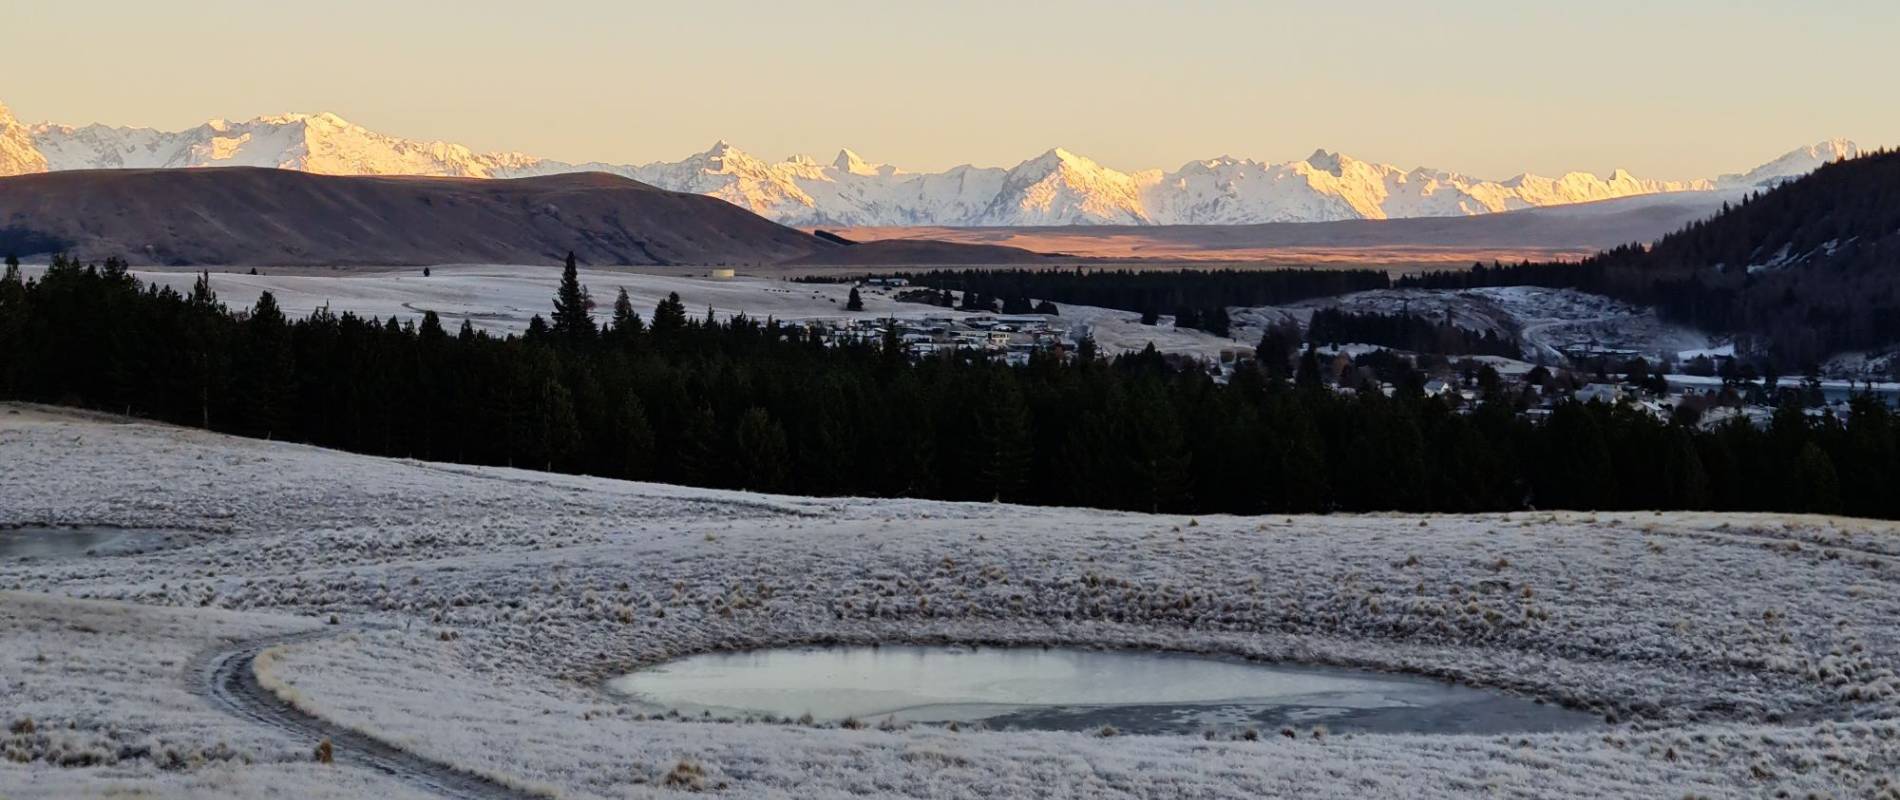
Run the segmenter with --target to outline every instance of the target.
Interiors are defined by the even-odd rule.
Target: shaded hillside
[[[1714,332],[1736,334],[1746,351],[1774,358],[1784,368],[1799,368],[1838,352],[1900,344],[1900,152],[1881,151],[1827,165],[1806,177],[1727,206],[1712,219],[1692,223],[1646,247],[1623,245],[1575,264],[1541,264],[1419,276],[1400,284],[1445,288],[1478,285],[1530,284],[1573,287],[1659,307],[1666,317]]]
[[[1054,254],[1045,254],[1015,247],[918,239],[892,239],[848,244],[787,262],[787,266],[827,265],[872,267],[896,265],[937,266],[1029,265],[1062,263],[1073,264],[1076,259]],[[847,241],[836,235],[820,231],[819,236],[829,241]]]
[[[759,265],[810,256],[840,247],[710,197],[665,191],[622,177],[592,172],[510,180],[406,177],[339,177],[253,167],[189,170],[118,170],[57,172],[0,179],[0,243],[23,249],[21,256],[56,247],[88,260],[120,256],[135,264],[190,265],[407,265],[453,263],[538,263],[557,259],[571,250],[587,263],[602,265]]]
[[[1444,263],[1448,266],[1477,260],[1578,258],[1627,242],[1647,242],[1716,213],[1724,199],[1739,200],[1745,193],[1736,191],[1661,194],[1475,216],[1223,225],[1003,227],[973,228],[920,227],[839,229],[836,234],[858,241],[921,239],[1010,246],[1031,250],[1110,259],[1147,258],[1180,261],[1265,261],[1284,264]]]

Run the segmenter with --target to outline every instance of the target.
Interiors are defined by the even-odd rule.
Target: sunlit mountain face
[[[1765,186],[1861,151],[1854,142],[1838,138],[1795,149],[1746,172],[1699,180],[1669,181],[1640,178],[1618,168],[1605,176],[1580,171],[1552,177],[1525,174],[1497,181],[1429,168],[1404,169],[1321,149],[1303,159],[1275,163],[1227,156],[1189,162],[1176,169],[1121,172],[1059,147],[1008,168],[961,166],[938,172],[914,172],[866,160],[847,148],[828,162],[800,154],[777,162],[759,158],[725,141],[683,159],[635,165],[557,161],[520,153],[480,152],[450,142],[413,140],[381,134],[329,113],[278,115],[237,122],[214,120],[183,131],[19,123],[0,106],[0,174],[85,169],[256,166],[345,175],[415,175],[502,178],[585,171],[611,172],[664,188],[712,195],[785,224],[813,226],[920,226],[1209,225],[1461,216],[1671,192],[1697,192]]]

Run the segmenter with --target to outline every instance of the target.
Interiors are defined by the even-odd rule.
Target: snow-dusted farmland
[[[434,267],[426,278],[420,268],[386,272],[294,270],[256,275],[228,272],[209,273],[209,279],[220,300],[234,309],[254,306],[263,291],[269,291],[288,315],[301,318],[320,308],[366,316],[419,321],[425,311],[435,311],[451,331],[466,320],[479,329],[501,334],[523,332],[534,315],[549,316],[561,269],[553,266],[476,265]],[[616,293],[626,288],[636,310],[645,317],[669,293],[679,293],[691,316],[702,317],[709,307],[722,320],[737,314],[790,321],[972,316],[965,312],[891,299],[895,290],[868,286],[861,291],[864,311],[845,311],[850,285],[801,283],[772,277],[744,276],[729,278],[647,273],[621,269],[581,269],[578,277],[592,291],[596,321],[608,321]],[[1095,336],[1103,354],[1143,349],[1151,340],[1160,350],[1214,358],[1237,342],[1193,330],[1139,325],[1139,313],[1086,306],[1062,305],[1062,323]],[[132,270],[137,279],[188,294],[200,273],[175,270]],[[28,278],[38,277],[44,267],[27,267]]]
[[[1708,336],[1661,320],[1656,311],[1573,290],[1532,287],[1493,287],[1459,291],[1406,289],[1368,291],[1286,305],[1231,309],[1234,323],[1231,337],[1216,337],[1200,330],[1175,328],[1169,315],[1154,326],[1141,325],[1137,312],[1061,303],[1060,323],[1093,338],[1104,355],[1138,350],[1152,343],[1161,351],[1217,360],[1226,351],[1250,351],[1268,325],[1288,319],[1304,325],[1317,309],[1335,307],[1357,313],[1410,313],[1436,319],[1450,318],[1462,328],[1521,335],[1529,358],[1561,364],[1561,348],[1589,344],[1651,353],[1711,347]],[[534,315],[549,316],[561,269],[555,266],[471,265],[434,267],[426,278],[419,269],[380,271],[265,270],[263,275],[216,271],[208,276],[221,301],[234,308],[252,307],[263,291],[270,291],[287,314],[298,318],[319,309],[419,322],[424,311],[435,311],[452,331],[465,320],[478,328],[501,334],[522,332]],[[616,292],[626,288],[637,311],[645,316],[669,293],[679,293],[690,314],[701,318],[710,307],[719,320],[738,314],[791,321],[970,316],[965,312],[894,300],[891,288],[864,287],[864,311],[845,311],[850,285],[810,284],[763,276],[712,278],[700,275],[657,274],[621,269],[581,269],[579,278],[592,290],[596,321],[607,321]],[[139,280],[189,293],[199,273],[175,270],[133,270]],[[28,267],[27,277],[36,277],[43,268]]]
[[[1278,306],[1243,308],[1232,311],[1236,338],[1253,343],[1270,324],[1291,320],[1304,326],[1318,309],[1334,308],[1353,313],[1408,314],[1451,323],[1467,330],[1520,336],[1525,350],[1524,357],[1547,363],[1563,363],[1563,349],[1584,346],[1625,349],[1652,355],[1711,348],[1715,345],[1707,334],[1662,320],[1656,310],[1581,291],[1528,286],[1506,286],[1462,290],[1406,289],[1372,290]]]
[[[500,333],[521,332],[535,315],[548,316],[561,273],[560,266],[474,265],[432,267],[427,278],[420,268],[380,271],[265,270],[261,276],[232,272],[210,272],[209,279],[220,300],[234,309],[253,306],[263,291],[270,291],[287,314],[298,318],[324,307],[339,313],[418,321],[425,311],[435,311],[451,331],[466,319],[478,328]],[[774,278],[744,276],[722,279],[699,276],[642,273],[623,269],[581,269],[580,280],[591,288],[597,321],[608,321],[617,290],[626,288],[637,311],[647,316],[661,299],[676,291],[692,315],[703,316],[709,305],[722,320],[740,312],[759,319],[872,318],[896,315],[914,317],[943,310],[917,304],[896,303],[883,291],[866,293],[864,312],[844,311],[850,286],[835,284],[805,284]],[[175,270],[132,270],[137,279],[188,294],[200,273]],[[27,268],[29,279],[43,270]]]
[[[648,796],[694,787],[731,797],[911,796],[1457,797],[1895,796],[1900,765],[1900,629],[1900,525],[1833,518],[1694,514],[1522,514],[1464,517],[1184,518],[981,504],[774,497],[364,457],[158,426],[0,406],[0,524],[115,525],[193,530],[181,545],[152,553],[0,565],[0,746],[0,796],[47,796],[139,790],[159,795],[409,795],[396,779],[348,766],[310,764],[310,741],[221,714],[194,693],[193,655],[229,639],[329,631],[266,651],[257,677],[305,710],[428,758],[562,798]],[[1327,735],[1306,729],[1174,738],[796,724],[642,719],[599,685],[629,667],[701,651],[825,641],[1033,643],[1165,648],[1429,673],[1590,709],[1610,720],[1597,732],[1516,736]]]
[[[265,270],[261,277],[224,271],[211,273],[211,287],[226,306],[249,309],[266,290],[291,317],[303,317],[321,308],[371,317],[421,321],[423,312],[435,312],[452,332],[465,321],[493,334],[521,333],[536,314],[548,316],[562,275],[558,266],[487,266],[436,266],[426,278],[420,269],[395,272],[324,272],[320,270]],[[844,312],[852,288],[841,283],[798,283],[777,277],[712,277],[615,270],[580,270],[581,281],[594,292],[596,321],[608,321],[614,311],[614,295],[624,288],[639,315],[650,315],[661,298],[676,292],[692,317],[702,317],[711,305],[713,317],[727,319],[736,314],[799,321],[815,319],[919,319],[928,315],[966,316],[965,312],[892,299],[895,289],[863,287],[864,312]],[[1160,350],[1216,359],[1224,349],[1252,345],[1260,336],[1235,340],[1175,327],[1163,316],[1163,325],[1143,325],[1135,312],[1064,304],[1058,324],[1071,326],[1074,334],[1092,333],[1101,352],[1111,354],[1145,349],[1151,341]],[[177,270],[132,270],[143,281],[189,293],[199,274]],[[39,277],[44,268],[27,267],[27,277]]]

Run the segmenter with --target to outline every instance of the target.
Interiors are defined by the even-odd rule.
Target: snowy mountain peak
[[[0,104],[0,177],[43,172],[48,169],[48,162],[33,142],[29,129],[17,121],[11,112],[4,104]]]
[[[713,174],[734,174],[738,173],[755,174],[768,169],[768,164],[721,138],[706,150],[679,162],[679,166],[687,166]]]
[[[1707,181],[1655,181],[1615,169],[1607,178],[1579,171],[1551,179],[1526,173],[1500,183],[1422,167],[1408,171],[1319,148],[1303,161],[1265,162],[1228,156],[1186,163],[1173,171],[1120,172],[1059,146],[1009,168],[963,166],[936,173],[911,173],[868,161],[846,148],[827,164],[803,155],[768,163],[723,140],[683,160],[639,165],[561,162],[515,153],[478,153],[456,143],[402,139],[372,131],[329,112],[287,114],[236,122],[218,118],[180,132],[105,126],[21,125],[0,105],[0,175],[71,169],[261,166],[331,174],[431,175],[500,178],[584,171],[610,172],[670,190],[709,194],[788,225],[908,225],[1229,224],[1468,215],[1662,192],[1761,187],[1804,174],[1830,161],[1861,152],[1852,141],[1834,138],[1794,150],[1749,172]]]
[[[1722,175],[1715,183],[1722,188],[1759,188],[1768,187],[1811,172],[1823,165],[1840,159],[1857,157],[1862,151],[1853,140],[1838,137],[1824,140],[1813,145],[1792,150],[1773,160],[1745,173]]]
[[[741,160],[750,159],[749,155],[724,139],[719,139],[705,150],[688,158],[687,161],[699,161],[711,163],[717,163],[729,160]]]
[[[864,160],[855,152],[848,148],[842,148],[833,162],[833,168],[839,172],[852,175],[871,176],[877,175],[891,168],[886,165],[872,164]]]
[[[1856,143],[1851,140],[1840,137],[1828,139],[1806,148],[1807,155],[1819,159],[1825,159],[1829,161],[1855,157],[1860,154],[1860,149]]]
[[[1151,221],[1142,207],[1139,181],[1126,174],[1103,166],[1058,146],[1007,171],[1000,193],[984,211],[978,225],[1146,224]]]
[[[1101,169],[1099,165],[1092,160],[1061,147],[1054,147],[1026,163],[1040,166],[1055,165],[1078,169]]]

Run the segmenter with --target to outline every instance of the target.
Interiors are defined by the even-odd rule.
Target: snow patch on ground
[[[0,456],[16,469],[0,487],[0,524],[131,524],[201,531],[189,545],[136,558],[108,557],[0,565],[0,588],[48,605],[35,619],[67,620],[67,597],[98,598],[97,607],[175,623],[136,625],[142,672],[123,673],[97,649],[75,658],[100,665],[92,676],[7,669],[8,696],[36,696],[35,717],[94,720],[92,731],[169,729],[192,745],[223,740],[271,770],[309,752],[202,706],[147,694],[181,679],[179,661],[219,635],[340,618],[342,635],[285,645],[259,666],[260,676],[307,708],[425,756],[583,798],[657,795],[683,760],[704,788],[747,797],[1207,796],[1451,797],[1483,792],[1513,796],[1878,795],[1900,768],[1900,630],[1900,525],[1807,516],[1689,514],[1517,514],[1470,516],[1178,517],[927,501],[777,497],[358,456],[154,425],[0,411]],[[699,652],[816,642],[1034,644],[1155,648],[1427,673],[1593,710],[1614,722],[1598,732],[1521,736],[1314,735],[1314,731],[1212,731],[1213,739],[903,728],[644,719],[599,686],[629,668]],[[72,775],[106,772],[33,764],[0,768],[0,792]],[[66,648],[95,634],[30,634],[12,617],[0,619],[0,637],[50,636]],[[158,794],[190,793],[137,762]]]

